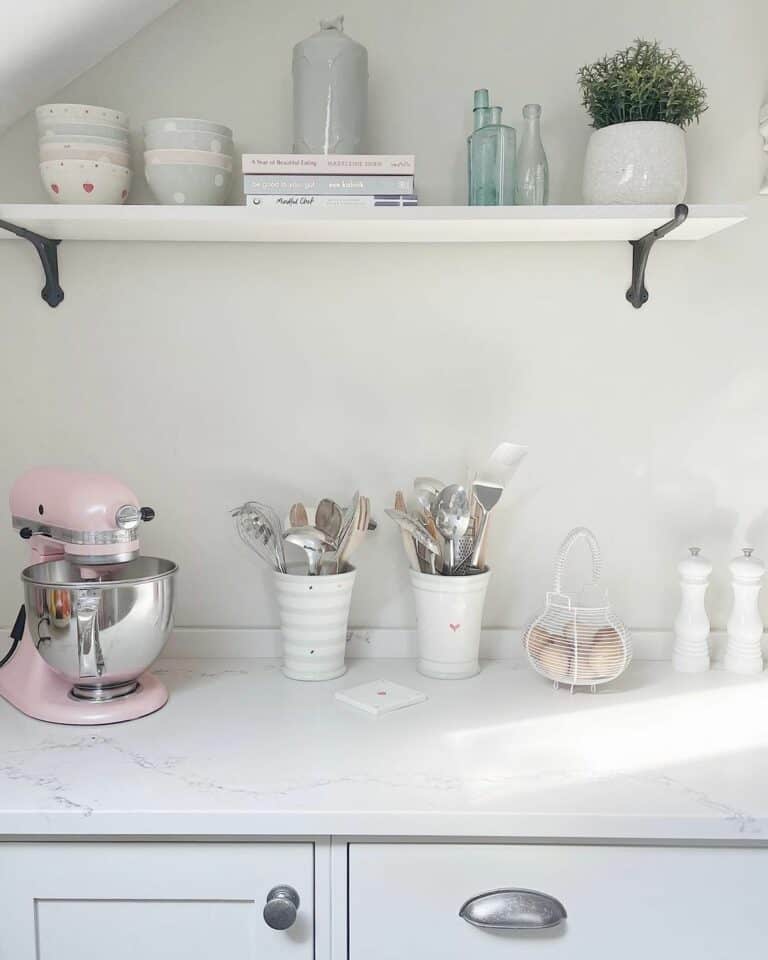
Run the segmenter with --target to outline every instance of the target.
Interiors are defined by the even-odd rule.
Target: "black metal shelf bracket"
[[[641,238],[629,241],[633,251],[632,278],[631,286],[626,293],[627,300],[637,309],[641,308],[649,299],[649,295],[645,285],[645,272],[651,249],[656,242],[684,223],[688,216],[689,208],[685,203],[675,205],[674,218]]]
[[[8,231],[23,239],[28,240],[35,248],[40,258],[45,278],[45,285],[41,292],[42,299],[52,308],[57,307],[65,297],[59,282],[57,248],[61,240],[47,238],[25,228],[17,226],[6,221],[0,219],[0,228]]]

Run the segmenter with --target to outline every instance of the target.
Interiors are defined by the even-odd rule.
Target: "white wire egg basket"
[[[555,568],[554,590],[546,595],[546,607],[527,627],[523,636],[523,643],[531,664],[536,671],[553,682],[556,688],[562,684],[571,687],[589,687],[594,692],[598,686],[614,680],[622,674],[629,664],[632,656],[631,637],[626,627],[613,613],[604,592],[600,593],[602,562],[597,540],[591,530],[582,527],[571,530],[561,546]],[[562,592],[563,571],[571,548],[582,538],[588,543],[592,559],[592,580],[577,598]],[[588,603],[583,602],[586,595],[591,598]]]

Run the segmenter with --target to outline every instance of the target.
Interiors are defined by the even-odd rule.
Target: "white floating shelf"
[[[674,214],[674,205],[634,206],[585,206],[505,207],[423,206],[412,208],[344,210],[293,215],[293,210],[277,216],[239,206],[204,207],[180,207],[145,205],[109,206],[88,205],[0,204],[0,219],[50,238],[64,240],[151,242],[319,242],[366,243],[595,242],[636,240],[670,220]],[[739,205],[691,205],[687,220],[667,237],[674,241],[703,239],[746,219],[746,208]],[[14,235],[0,229],[0,239],[14,239]]]

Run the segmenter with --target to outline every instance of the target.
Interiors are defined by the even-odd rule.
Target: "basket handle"
[[[561,594],[561,585],[563,572],[568,555],[575,543],[581,539],[585,539],[589,546],[592,558],[592,585],[598,584],[602,570],[602,561],[599,546],[595,535],[588,529],[584,527],[577,527],[570,532],[562,543],[558,556],[555,569],[554,594]]]

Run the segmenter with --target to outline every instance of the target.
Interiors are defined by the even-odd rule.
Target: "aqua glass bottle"
[[[517,158],[516,193],[516,203],[523,205],[540,205],[547,204],[549,199],[549,176],[548,163],[541,138],[540,129],[541,106],[537,104],[526,104],[523,109],[524,126]]]
[[[509,205],[514,203],[515,181],[515,159],[516,137],[515,130],[501,123],[502,107],[488,107],[488,90],[477,90],[475,94],[474,131],[468,138],[468,205]]]

